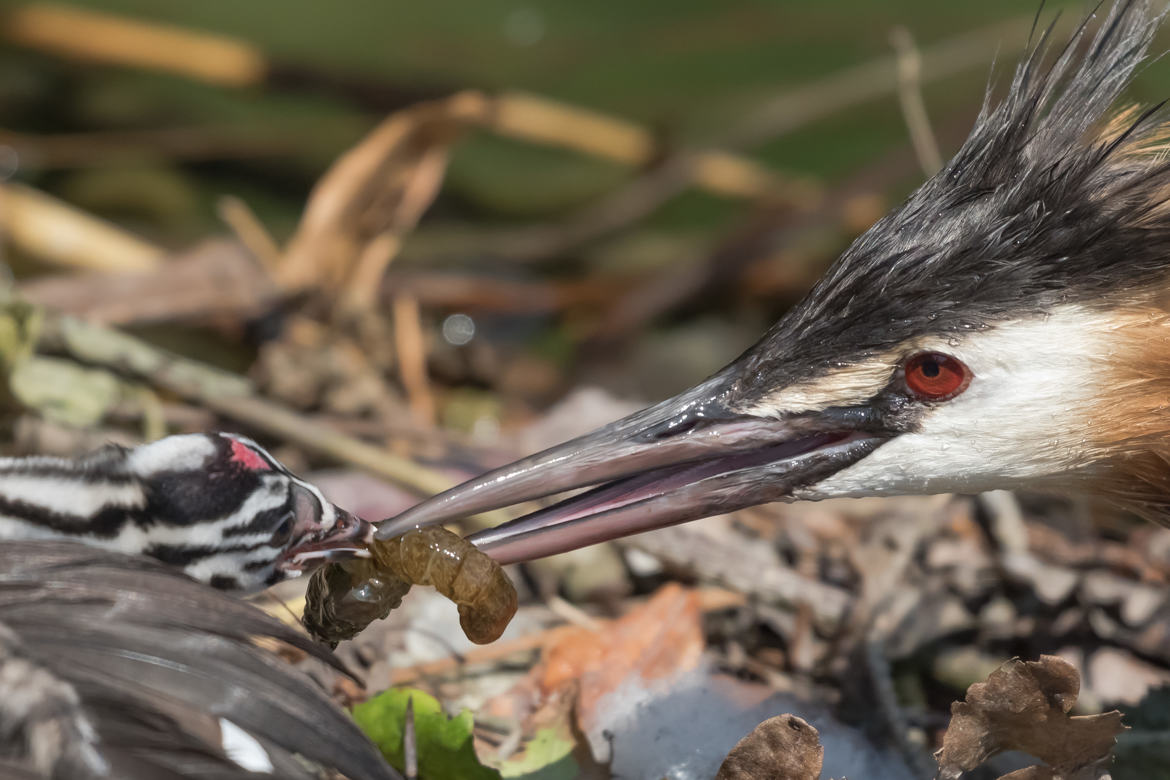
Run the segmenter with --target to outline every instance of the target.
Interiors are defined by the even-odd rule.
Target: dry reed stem
[[[45,262],[66,267],[107,272],[150,270],[158,266],[164,254],[162,249],[110,223],[92,216],[37,190],[20,184],[0,184],[0,231],[8,242],[22,251]]]
[[[267,68],[263,55],[249,44],[229,37],[185,30],[175,26],[144,22],[117,15],[52,4],[31,4],[6,12],[0,30],[9,43],[49,51],[75,59],[173,72],[200,81],[235,87],[256,85],[265,79]]]
[[[397,349],[397,361],[400,379],[406,392],[411,410],[423,422],[433,424],[435,420],[436,407],[434,398],[429,386],[426,361],[427,353],[421,322],[421,316],[417,300],[407,296],[398,296],[393,299],[392,309],[394,325],[394,336]]]

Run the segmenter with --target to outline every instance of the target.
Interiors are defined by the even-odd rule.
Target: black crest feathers
[[[950,335],[1040,314],[1061,303],[1097,305],[1111,296],[1163,280],[1170,269],[1170,164],[1166,150],[1167,116],[1161,105],[1145,110],[1119,110],[1117,101],[1144,61],[1162,18],[1143,0],[1122,0],[1088,15],[1063,44],[1055,45],[1057,22],[1035,32],[1001,99],[990,89],[969,137],[951,160],[900,207],[870,228],[838,259],[807,297],[740,359],[737,391],[743,400],[820,371],[828,360],[845,363],[882,353],[909,339],[930,333]]]

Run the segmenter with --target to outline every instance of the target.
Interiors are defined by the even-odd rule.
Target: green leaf
[[[500,774],[505,778],[513,778],[517,780],[572,780],[580,775],[581,769],[572,754],[575,744],[571,736],[563,729],[555,727],[548,727],[539,730],[527,744],[523,752],[500,765]]]
[[[25,302],[12,298],[10,290],[0,290],[0,367],[5,371],[9,371],[34,353],[44,317],[42,310]]]
[[[353,712],[354,720],[379,748],[387,760],[400,771],[404,769],[403,739],[407,705],[412,700],[420,780],[500,780],[500,773],[482,765],[475,752],[472,739],[473,715],[468,709],[453,718],[448,718],[438,701],[424,692],[406,687],[388,690],[356,706]]]
[[[77,428],[89,428],[100,422],[121,397],[121,384],[113,375],[102,369],[89,369],[69,360],[33,355],[14,366],[9,377],[10,392],[25,406],[36,410],[49,419]]]

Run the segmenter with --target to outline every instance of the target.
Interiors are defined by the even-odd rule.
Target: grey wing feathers
[[[275,638],[345,671],[332,654],[303,635],[253,607],[151,561],[64,542],[6,542],[0,545],[0,776],[22,776],[7,766],[34,768],[29,777],[87,778],[316,778],[302,758],[355,780],[400,778],[355,725],[310,679],[252,641],[257,637]],[[225,756],[221,734],[225,719],[263,746],[273,769],[264,774],[247,771]]]

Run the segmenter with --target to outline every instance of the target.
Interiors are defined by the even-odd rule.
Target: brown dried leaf
[[[577,717],[584,730],[589,734],[606,719],[605,698],[628,683],[643,688],[666,684],[698,666],[705,646],[701,623],[702,603],[698,592],[672,583],[662,587],[646,602],[617,620],[589,628],[581,627],[564,631],[545,647],[542,662],[530,673],[541,700],[568,686],[578,686]]]
[[[294,291],[323,287],[331,293],[343,288],[350,303],[371,304],[385,269],[397,252],[405,235],[411,231],[437,194],[445,173],[449,150],[469,120],[481,117],[490,101],[478,92],[463,92],[441,100],[418,104],[393,114],[337,160],[315,185],[298,227],[287,247],[275,277],[284,289]]]
[[[753,731],[738,742],[720,767],[715,780],[818,780],[821,773],[824,752],[816,729],[797,716],[786,714],[771,718],[759,724]]]
[[[1075,667],[1056,656],[1041,656],[1040,660],[1032,662],[1010,661],[988,676],[987,681],[970,685],[965,701],[952,704],[952,720],[945,735],[942,749],[936,753],[942,780],[954,780],[994,755],[1007,750],[1020,750],[1043,760],[1054,770],[1047,774],[1040,768],[1018,777],[1072,778],[1081,770],[1096,764],[1109,756],[1118,733],[1122,732],[1121,713],[1116,711],[1093,716],[1069,716],[1079,693],[1080,679]]]

